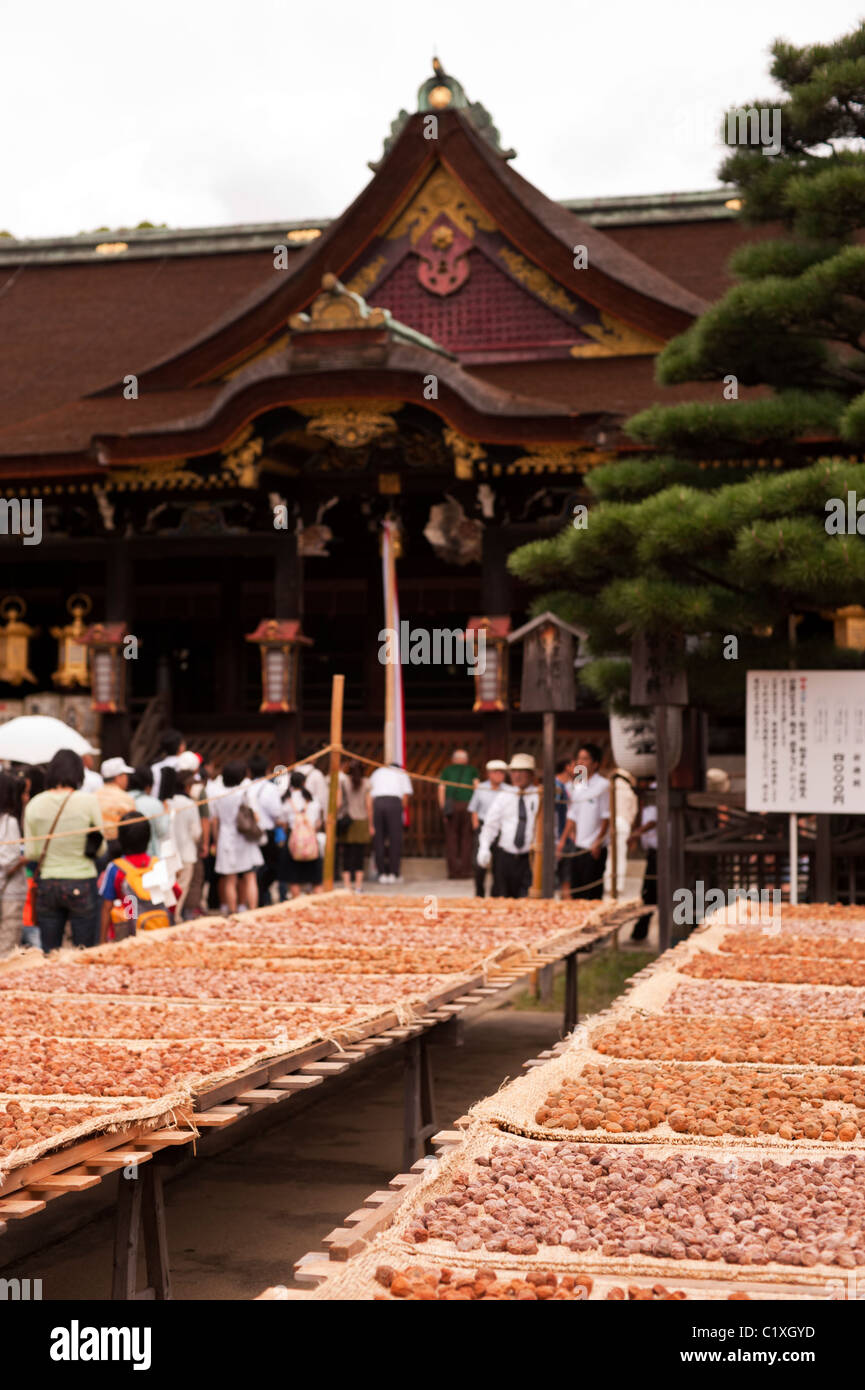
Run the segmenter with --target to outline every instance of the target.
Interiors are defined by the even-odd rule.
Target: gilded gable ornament
[[[569,353],[575,358],[590,358],[614,356],[647,355],[658,355],[665,343],[626,324],[612,315],[602,311],[600,315],[601,324],[586,323],[581,325],[581,331],[596,341],[591,343],[572,345]]]
[[[451,224],[469,240],[473,240],[476,230],[495,232],[496,224],[458,180],[444,166],[438,165],[385,234],[388,240],[395,240],[408,233],[412,247],[416,245],[442,214],[446,214]]]
[[[248,424],[238,436],[221,450],[223,456],[221,471],[230,476],[242,487],[253,488],[257,486],[263,450],[263,439],[259,436],[253,436],[253,426]]]
[[[573,314],[578,307],[577,301],[567,294],[544,270],[530,262],[524,257],[510,247],[501,247],[499,254],[513,276],[544,303],[567,314]]]
[[[308,313],[297,313],[290,316],[288,325],[295,333],[360,328],[377,328],[386,326],[390,318],[388,310],[368,306],[362,297],[342,284],[334,274],[326,273],[322,278],[322,289],[310,305]]]
[[[454,470],[456,479],[469,480],[473,478],[475,464],[479,463],[486,459],[486,452],[480,443],[468,439],[455,430],[448,427],[443,430],[443,437],[447,446],[451,449],[454,460]]]
[[[356,449],[382,438],[397,434],[397,424],[390,416],[401,407],[401,402],[372,400],[353,402],[343,401],[311,407],[296,406],[309,416],[306,427],[307,434],[320,436],[340,448]]]
[[[565,444],[537,444],[528,446],[529,451],[506,465],[505,473],[510,474],[582,473],[595,466],[610,461],[610,453],[581,446]]]

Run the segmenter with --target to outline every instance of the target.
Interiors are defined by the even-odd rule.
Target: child
[[[182,894],[176,882],[164,896],[171,899],[170,903],[158,901],[159,890],[153,898],[155,885],[144,886],[143,879],[159,868],[161,861],[147,853],[150,830],[149,822],[138,818],[137,811],[123,815],[118,823],[118,838],[122,854],[107,866],[99,882],[99,896],[103,899],[100,936],[100,941],[119,940],[135,934],[137,930],[148,930],[170,926],[173,922],[173,908]]]

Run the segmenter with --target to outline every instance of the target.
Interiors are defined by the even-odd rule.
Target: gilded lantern
[[[72,623],[51,629],[51,635],[58,640],[58,668],[52,678],[56,685],[66,688],[78,685],[87,686],[89,682],[88,649],[83,641],[86,631],[82,618],[91,611],[92,604],[90,598],[83,594],[73,594],[67,602],[67,611],[72,615]]]
[[[4,626],[0,628],[0,680],[16,686],[25,681],[36,683],[36,678],[29,669],[29,640],[38,634],[39,629],[31,627],[22,621],[27,608],[24,600],[16,596],[7,596],[0,603],[0,616],[6,620]]]

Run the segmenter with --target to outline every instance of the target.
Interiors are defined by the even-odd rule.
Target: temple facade
[[[729,191],[555,203],[517,174],[487,112],[437,63],[412,113],[400,112],[367,186],[335,221],[177,231],[154,229],[40,241],[0,240],[0,500],[5,499],[0,585],[8,621],[30,629],[27,679],[0,662],[5,711],[99,704],[93,676],[58,665],[58,633],[71,622],[120,651],[123,691],[112,691],[110,661],[105,669],[99,739],[105,754],[143,746],[163,718],[183,729],[193,746],[222,756],[259,746],[288,761],[299,747],[326,740],[331,675],[346,675],[346,744],[377,757],[383,716],[381,520],[398,524],[400,615],[415,628],[460,630],[486,624],[488,647],[526,619],[529,596],[507,575],[506,556],[518,543],[562,529],[584,496],[585,473],[627,448],[621,424],[654,400],[700,399],[700,388],[658,389],[653,359],[726,288],[725,263],[744,235]],[[404,669],[408,763],[433,768],[458,740],[479,757],[536,738],[536,720],[518,711],[518,663],[492,671],[482,692],[465,666],[407,664]],[[292,697],[264,710],[261,636],[268,624],[290,649]],[[606,723],[584,690],[562,729],[589,734]],[[40,542],[15,533],[15,509],[41,502]]]

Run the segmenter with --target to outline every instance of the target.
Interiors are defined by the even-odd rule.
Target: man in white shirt
[[[531,885],[531,870],[530,851],[533,843],[539,806],[539,793],[534,784],[535,761],[530,754],[514,754],[508,767],[513,788],[503,788],[489,809],[480,834],[477,863],[480,868],[486,868],[492,860],[494,867],[492,897],[526,898]],[[497,841],[494,859],[492,848]]]
[[[249,799],[262,831],[260,844],[264,863],[256,869],[259,903],[266,905],[271,901],[270,886],[279,879],[279,846],[276,842],[276,829],[279,824],[285,824],[287,817],[286,806],[274,782],[266,779],[268,767],[266,757],[255,753],[249,760],[251,784]]]
[[[372,804],[373,816],[372,830],[378,882],[383,884],[403,882],[399,871],[402,851],[403,815],[408,806],[409,797],[413,794],[412,785],[407,773],[395,762],[389,766],[376,768],[370,778],[369,792]]]
[[[575,780],[565,830],[557,846],[560,854],[569,835],[577,846],[571,864],[571,898],[601,899],[603,895],[603,880],[606,861],[610,811],[609,781],[600,775],[601,749],[593,743],[585,743],[579,748],[577,759],[578,776]]]
[[[495,759],[486,762],[487,779],[476,786],[468,805],[474,835],[475,895],[482,898],[486,895],[486,881],[487,869],[479,865],[477,858],[481,830],[489,810],[499,795],[507,774],[507,764],[502,760]]]

